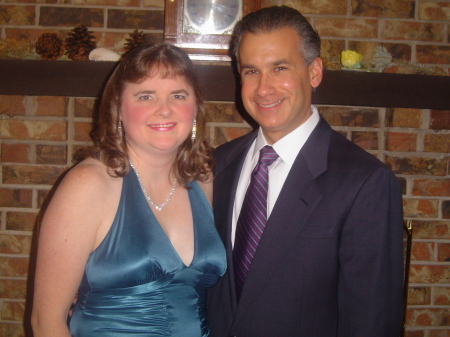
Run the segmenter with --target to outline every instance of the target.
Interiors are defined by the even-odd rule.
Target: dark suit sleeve
[[[338,337],[396,337],[400,335],[403,311],[403,289],[402,208],[401,193],[397,179],[389,169],[383,167],[376,170],[362,182],[361,186],[348,213],[342,232],[340,250],[340,265],[339,286]]]

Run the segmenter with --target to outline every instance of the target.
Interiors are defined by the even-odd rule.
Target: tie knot
[[[266,145],[260,151],[260,155],[259,162],[264,163],[267,167],[271,165],[278,157],[278,155],[274,149],[273,148],[273,147]]]

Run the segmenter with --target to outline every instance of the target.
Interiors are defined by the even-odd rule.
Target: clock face
[[[185,9],[183,26],[183,30],[188,33],[213,34],[227,34],[231,33],[235,23],[240,19],[242,11],[242,0],[185,0]]]

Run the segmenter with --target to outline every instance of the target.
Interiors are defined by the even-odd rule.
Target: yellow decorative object
[[[341,52],[341,63],[345,68],[352,69],[357,69],[361,68],[360,61],[362,61],[362,55],[354,51],[350,50],[346,50]]]

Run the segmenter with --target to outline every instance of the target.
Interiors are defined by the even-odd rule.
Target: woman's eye
[[[177,100],[181,100],[185,98],[185,96],[180,94],[176,94],[178,95],[174,95],[173,98]]]
[[[143,95],[139,97],[139,100],[146,101],[151,99],[151,96],[149,95]]]

